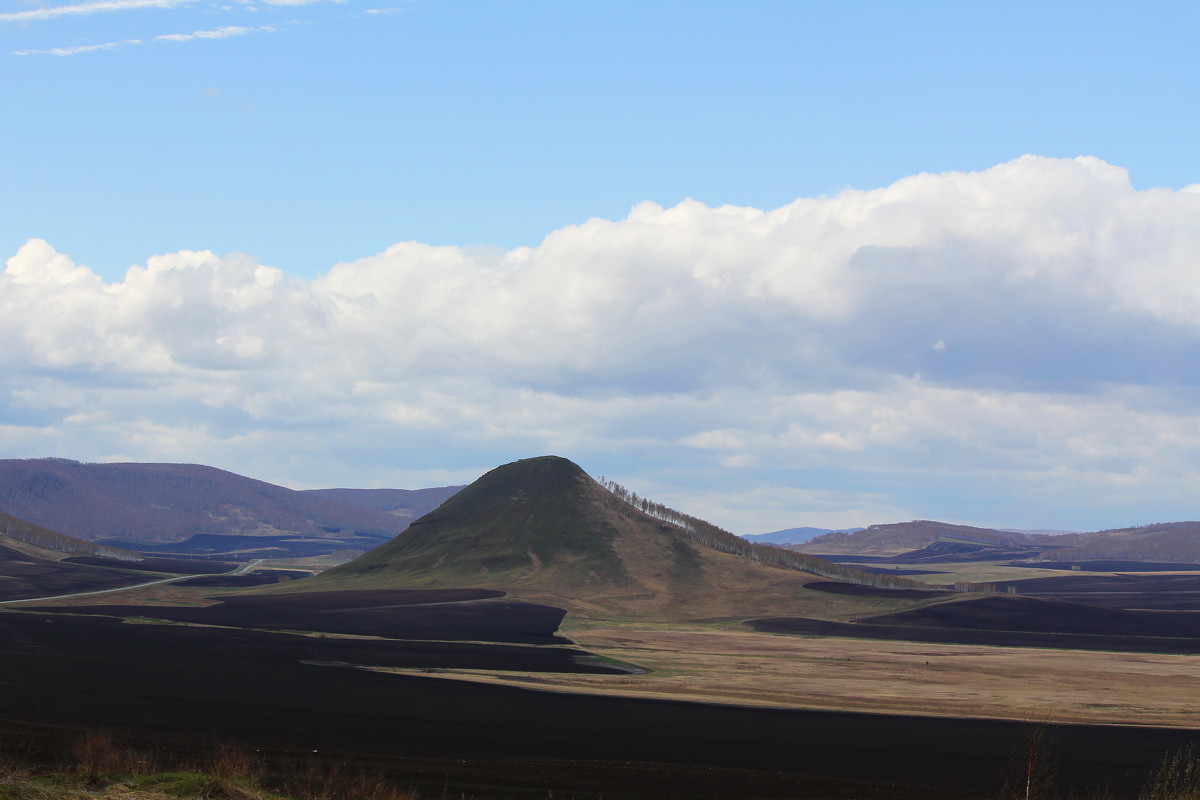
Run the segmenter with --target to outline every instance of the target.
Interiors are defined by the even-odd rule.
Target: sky
[[[743,534],[800,526],[843,527],[926,518],[1003,528],[1089,530],[1200,517],[1200,109],[1200,5],[1190,2],[656,2],[513,0],[0,0],[0,456],[204,463],[295,488],[432,486],[468,482],[504,462],[552,452],[649,497]]]

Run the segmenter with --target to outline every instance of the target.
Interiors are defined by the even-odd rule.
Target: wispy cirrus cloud
[[[279,7],[286,6],[297,6],[312,5],[326,0],[261,0],[266,5]],[[328,0],[340,4],[344,4],[348,0]]]
[[[43,55],[68,56],[97,51],[110,50],[129,45],[141,45],[145,40],[137,39],[126,39],[112,42],[35,50],[26,50],[12,51],[13,55],[25,56],[30,55]]]
[[[238,26],[227,26],[216,29],[195,31],[191,33],[181,34],[167,34],[156,36],[155,41],[163,41],[182,42],[203,39],[221,39],[261,32],[272,33],[277,31],[277,27],[273,25],[263,25],[254,27]]]
[[[73,16],[79,16],[151,8],[161,8],[168,9],[193,4],[199,0],[96,0],[91,2],[57,6],[51,6],[16,12],[0,13],[0,23],[13,22],[29,22]]]
[[[279,29],[273,24],[252,27],[240,26],[227,26],[215,29],[194,31],[190,33],[164,34],[156,36],[151,39],[128,39],[96,44],[35,50],[12,51],[15,56],[41,55],[68,56],[97,51],[110,50],[129,45],[140,45],[150,41],[184,42],[196,40],[209,40],[222,39],[256,33],[273,33]]]

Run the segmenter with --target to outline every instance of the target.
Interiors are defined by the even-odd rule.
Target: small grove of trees
[[[1191,743],[1174,752],[1166,754],[1159,768],[1139,794],[1138,800],[1200,800],[1200,761]]]
[[[1035,723],[1026,728],[1021,742],[1016,745],[1005,768],[1000,791],[994,796],[996,800],[1056,800],[1063,796],[1058,780],[1060,760],[1056,752],[1053,732],[1047,724]],[[1175,751],[1166,753],[1157,769],[1138,793],[1137,800],[1200,800],[1200,758],[1193,744],[1188,744]],[[1092,787],[1083,797],[1112,798],[1112,794],[1106,788]],[[1066,797],[1078,797],[1077,791],[1071,790]]]
[[[131,551],[85,541],[49,530],[5,514],[0,513],[0,536],[42,548],[72,555],[83,555],[109,558],[124,561],[140,561],[142,556]]]
[[[807,572],[851,584],[881,588],[926,590],[953,588],[958,591],[980,591],[985,589],[981,586],[964,582],[953,587],[936,587],[900,576],[871,572],[782,548],[748,541],[713,524],[637,495],[614,481],[601,477],[597,482],[606,490],[610,506],[618,510],[629,507],[674,526],[693,541],[722,552],[738,555],[764,565]]]

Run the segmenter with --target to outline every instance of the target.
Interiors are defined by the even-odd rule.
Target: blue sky
[[[76,3],[0,0],[0,259],[12,259],[0,285],[0,454],[204,462],[294,486],[417,486],[470,479],[501,461],[554,451],[649,495],[742,532],[930,517],[994,525],[1083,529],[1192,516],[1200,475],[1195,308],[1200,154],[1196,147],[1199,7],[1185,3],[454,2],[126,0]]]

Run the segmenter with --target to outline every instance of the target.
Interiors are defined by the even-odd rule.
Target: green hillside
[[[546,456],[518,461],[492,470],[389,542],[351,562],[280,590],[299,591],[321,588],[398,588],[471,587],[503,589],[512,597],[553,604],[579,616],[596,618],[689,619],[733,618],[770,613],[802,614],[826,608],[832,603],[854,604],[855,598],[837,598],[805,588],[806,584],[831,574],[878,580],[856,570],[762,545],[753,545],[711,526],[702,530],[659,518],[637,508],[600,485],[575,464],[560,457]]]

